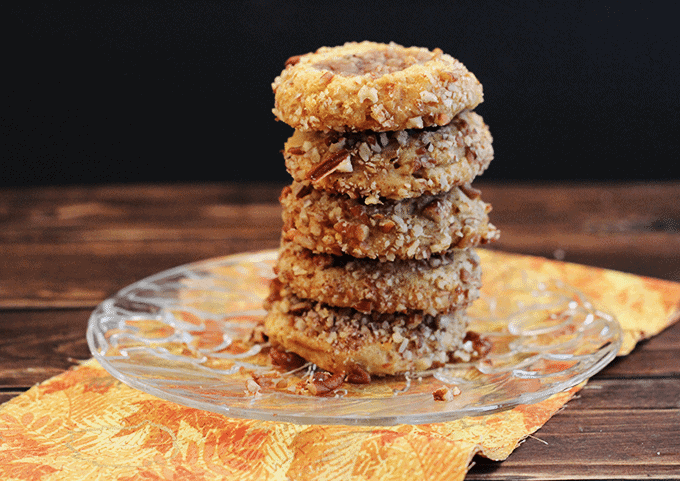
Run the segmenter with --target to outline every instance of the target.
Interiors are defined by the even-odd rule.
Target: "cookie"
[[[366,205],[360,201],[341,194],[331,194],[314,189],[310,183],[295,182],[283,189],[280,199],[283,208],[282,215],[284,223],[282,237],[314,252],[393,261],[397,259],[423,259],[454,248],[463,249],[497,240],[500,233],[487,217],[492,207],[480,199],[480,192],[468,185],[457,187],[448,192],[397,201],[388,200],[381,204]]]
[[[276,349],[293,352],[321,368],[335,373],[348,371],[357,365],[372,375],[393,375],[408,372],[415,372],[442,366],[446,363],[469,359],[471,354],[469,344],[464,341],[468,322],[464,309],[434,316],[415,311],[396,314],[373,313],[368,315],[349,308],[335,308],[319,302],[300,299],[277,281],[272,284],[272,294],[265,304],[268,312],[264,320],[264,328],[271,344]]]
[[[462,63],[438,49],[432,51],[418,47],[404,47],[394,43],[386,44],[367,42],[352,42],[336,47],[322,47],[315,52],[289,58],[285,68],[272,84],[275,97],[274,115],[295,129],[329,131],[392,131],[448,124],[462,110],[475,108],[483,99],[482,86],[473,74],[468,71]]]
[[[394,132],[329,133],[296,131],[285,144],[284,155],[287,170],[296,181],[311,181],[315,188],[335,193],[343,193],[355,198],[365,198],[366,203],[377,203],[380,198],[395,199],[409,198],[446,191],[457,185],[468,184],[477,176],[484,172],[493,158],[492,137],[481,116],[473,112],[463,111],[450,124],[435,128]]]
[[[478,298],[481,285],[481,270],[478,257],[473,249],[456,249],[422,260],[385,262],[369,259],[358,259],[348,256],[334,256],[326,254],[316,254],[291,242],[283,241],[275,271],[279,280],[300,298],[311,299],[336,307],[350,307],[363,313],[378,312],[389,313],[419,310],[432,315],[449,312],[465,307]]]

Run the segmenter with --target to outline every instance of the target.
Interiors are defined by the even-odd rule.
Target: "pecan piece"
[[[421,213],[423,216],[432,221],[438,223],[443,219],[443,212],[441,203],[439,199],[435,199],[427,204],[422,210]]]
[[[465,336],[463,340],[464,343],[470,341],[472,345],[473,350],[481,357],[487,354],[490,350],[492,346],[490,341],[486,338],[481,336],[477,333],[473,331],[468,331]]]
[[[308,310],[309,310],[310,306],[309,303],[302,300],[298,300],[297,302],[293,304],[293,303],[288,307],[288,311],[287,312],[293,315],[299,315],[303,313]]]
[[[300,199],[312,193],[313,189],[312,185],[306,184],[300,188],[296,195],[296,199]]]
[[[297,56],[292,56],[285,61],[285,67],[297,65],[296,64],[300,62],[301,56],[299,55],[295,55]]]
[[[463,268],[461,268],[459,272],[459,276],[462,282],[469,283],[474,280],[473,279],[472,275],[467,269]]]
[[[478,245],[480,243],[481,237],[479,234],[469,234],[471,235],[466,235],[462,238],[458,242],[455,247],[460,248],[458,249],[463,249]]]
[[[286,370],[291,370],[296,369],[300,367],[306,363],[305,359],[293,352],[287,351],[281,351],[275,348],[271,348],[269,353],[272,364],[276,366],[280,367]]]
[[[308,382],[307,385],[308,390],[314,395],[325,395],[338,388],[344,382],[345,374],[344,372],[333,374],[326,372],[316,372]]]
[[[450,389],[445,386],[443,386],[433,391],[433,397],[435,401],[444,401],[448,402],[453,400],[453,398],[461,393],[460,389],[456,386]]]
[[[370,384],[371,380],[370,374],[362,367],[355,364],[350,367],[348,371],[347,378],[347,382],[354,384]]]
[[[380,231],[384,233],[388,233],[392,231],[396,226],[396,224],[394,221],[387,219],[389,220],[381,221],[378,226],[378,227]]]
[[[300,147],[290,147],[286,152],[286,154],[291,155],[301,155],[305,154],[305,150]]]
[[[479,199],[481,196],[481,191],[475,188],[468,184],[464,184],[466,185],[461,185],[459,188],[466,196],[472,200]]]
[[[359,244],[368,238],[369,230],[366,225],[354,224],[344,221],[336,222],[333,227],[336,232],[340,233],[346,242]]]
[[[356,310],[364,313],[368,313],[372,311],[373,305],[373,304],[370,300],[366,299],[363,299],[353,304],[355,305],[351,306]]]
[[[451,117],[448,115],[444,113],[440,113],[436,115],[435,119],[435,123],[438,125],[442,126],[446,125],[451,121]]]
[[[337,152],[327,157],[313,168],[307,175],[307,178],[315,182],[322,179],[337,169],[339,165],[345,161],[351,156],[347,149],[342,149]]]
[[[475,151],[466,146],[465,149],[465,155],[466,159],[470,162],[473,162],[477,157],[477,155]]]
[[[333,79],[335,75],[331,72],[329,71],[325,71],[320,78],[320,80],[326,83],[328,83]]]
[[[288,185],[283,188],[279,197],[279,198],[280,203],[284,198],[292,192],[292,190],[291,186]]]
[[[423,168],[427,165],[427,161],[419,157],[414,159],[411,165],[411,174],[415,176],[416,177],[418,177],[418,173],[422,171]]]
[[[369,218],[362,207],[355,205],[351,205],[349,210],[353,218],[366,225],[370,222]]]
[[[445,82],[453,82],[457,80],[457,77],[454,76],[453,73],[449,72],[443,72],[440,74],[440,78]]]

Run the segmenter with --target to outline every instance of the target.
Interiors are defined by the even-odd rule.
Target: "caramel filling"
[[[408,54],[393,48],[389,47],[385,49],[376,49],[354,54],[349,54],[319,62],[313,65],[315,69],[329,71],[335,74],[345,76],[361,76],[371,74],[377,76],[388,74],[400,71],[417,64],[423,64],[431,60],[435,55],[434,53],[425,51],[416,51]]]

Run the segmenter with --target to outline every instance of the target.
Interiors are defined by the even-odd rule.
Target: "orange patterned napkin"
[[[0,479],[15,480],[98,480],[168,479],[199,480],[225,479],[306,480],[344,479],[367,480],[412,479],[459,480],[465,477],[473,456],[478,453],[495,460],[505,459],[523,439],[538,429],[584,385],[580,385],[534,405],[523,405],[504,412],[436,424],[383,427],[302,425],[234,419],[165,401],[126,386],[109,375],[93,359],[28,390],[0,407]],[[490,251],[479,251],[483,262],[513,263],[529,272],[561,279],[584,292],[601,308],[616,316],[625,332],[624,343],[619,354],[626,355],[639,340],[656,334],[680,317],[680,284],[578,265]]]

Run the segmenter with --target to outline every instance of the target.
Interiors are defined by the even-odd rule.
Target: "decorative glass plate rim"
[[[598,320],[603,322],[610,339],[594,352],[596,357],[587,368],[566,379],[536,392],[526,392],[500,402],[459,406],[451,403],[432,401],[432,394],[419,393],[412,399],[405,393],[388,398],[352,399],[349,412],[334,413],[335,406],[347,406],[347,398],[290,395],[303,404],[299,410],[284,412],[269,406],[258,406],[258,396],[250,396],[250,403],[247,407],[230,405],[231,398],[225,399],[224,403],[176,393],[150,385],[118,369],[99,348],[97,338],[102,336],[97,324],[102,316],[101,309],[107,302],[122,298],[142,285],[225,263],[236,264],[274,261],[278,250],[272,249],[217,257],[182,265],[162,271],[130,284],[98,305],[89,318],[86,337],[89,348],[93,356],[108,373],[125,384],[148,394],[182,405],[225,415],[234,418],[307,424],[383,426],[401,424],[420,424],[450,421],[464,417],[489,414],[510,409],[523,404],[532,404],[542,401],[555,394],[568,390],[593,376],[614,359],[622,343],[621,327],[614,317],[595,308],[585,296],[574,288],[557,280],[565,289],[578,294],[587,306],[597,313]],[[431,401],[435,403],[436,409],[431,412],[410,414],[402,412],[398,414],[384,414],[385,408],[379,409],[377,414],[357,414],[355,407],[361,407],[362,403],[373,403],[388,404],[399,397],[399,401],[394,407],[405,409],[405,401],[422,402]]]

